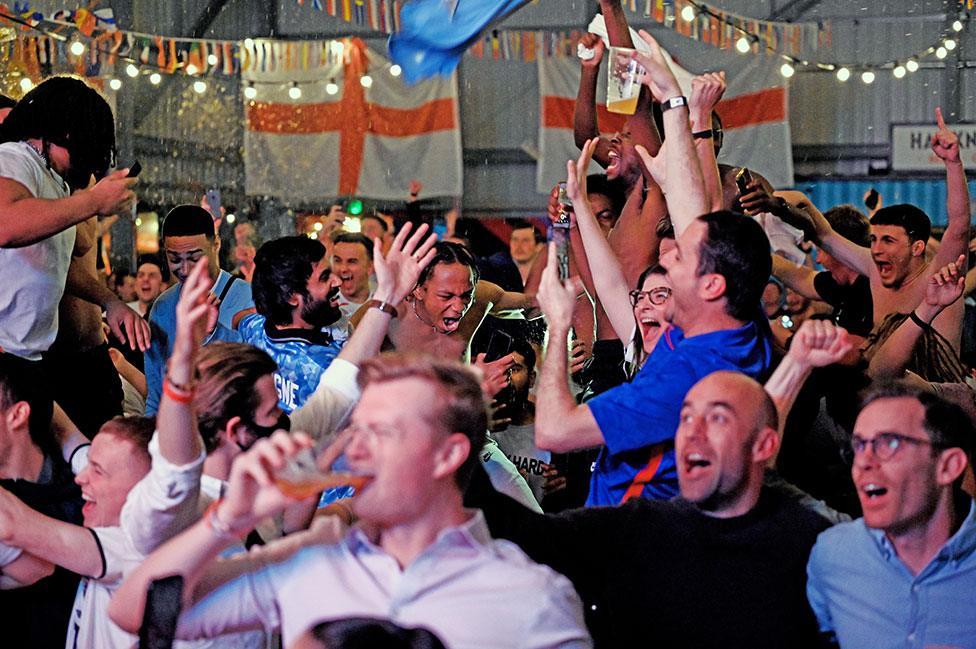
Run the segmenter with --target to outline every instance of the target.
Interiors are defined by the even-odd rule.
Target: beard
[[[329,326],[338,321],[342,316],[341,310],[336,306],[332,306],[332,301],[338,297],[339,293],[338,287],[331,289],[326,298],[322,300],[312,301],[306,302],[302,309],[301,315],[303,320],[307,323],[317,328],[321,328]]]

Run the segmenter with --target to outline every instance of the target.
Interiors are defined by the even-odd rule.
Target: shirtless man
[[[500,315],[508,311],[531,308],[535,303],[534,298],[524,294],[507,292],[493,283],[478,280],[478,272],[474,258],[468,249],[456,243],[442,241],[435,244],[436,256],[421,274],[414,290],[397,309],[397,316],[391,324],[388,336],[389,346],[396,349],[428,353],[441,358],[469,360],[469,343],[487,314]],[[353,316],[353,324],[356,325],[370,302]]]

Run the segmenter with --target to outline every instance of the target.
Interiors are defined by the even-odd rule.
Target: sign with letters
[[[896,171],[923,171],[944,172],[943,162],[931,151],[931,139],[938,130],[935,123],[929,124],[893,124],[891,128],[891,170]],[[976,167],[976,124],[949,124],[949,128],[958,135],[961,155],[964,166],[970,169]]]

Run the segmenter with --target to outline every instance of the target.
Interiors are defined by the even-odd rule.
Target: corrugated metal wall
[[[947,219],[945,203],[946,199],[945,181],[931,179],[913,180],[869,179],[821,180],[797,183],[797,188],[805,192],[822,211],[841,204],[851,204],[864,211],[863,197],[871,188],[875,188],[882,197],[884,206],[907,203],[917,206],[928,214],[934,226],[945,226]],[[976,179],[969,182],[970,195],[976,200]]]

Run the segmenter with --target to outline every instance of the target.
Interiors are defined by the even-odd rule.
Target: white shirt
[[[38,360],[54,341],[58,330],[58,305],[62,297],[75,240],[76,228],[72,226],[33,245],[15,248],[0,248],[0,350],[31,360]],[[0,176],[21,183],[35,198],[58,199],[67,197],[69,192],[61,177],[47,166],[42,157],[26,142],[7,142],[0,145]],[[9,218],[0,212],[0,219]]]
[[[353,528],[339,544],[307,547],[283,562],[270,565],[226,583],[181,616],[177,633],[182,638],[212,637],[226,631],[252,628],[281,629],[284,646],[290,646],[299,635],[319,622],[350,617],[379,617],[407,627],[426,626],[452,649],[591,647],[591,642],[583,620],[582,603],[568,579],[545,566],[534,563],[513,543],[491,540],[481,512],[474,512],[465,524],[445,529],[405,570],[358,528]]]
[[[291,414],[291,430],[305,432],[317,440],[327,437],[337,430],[352,410],[361,395],[357,383],[358,369],[357,365],[337,357],[321,375],[317,388],[301,407]]]

